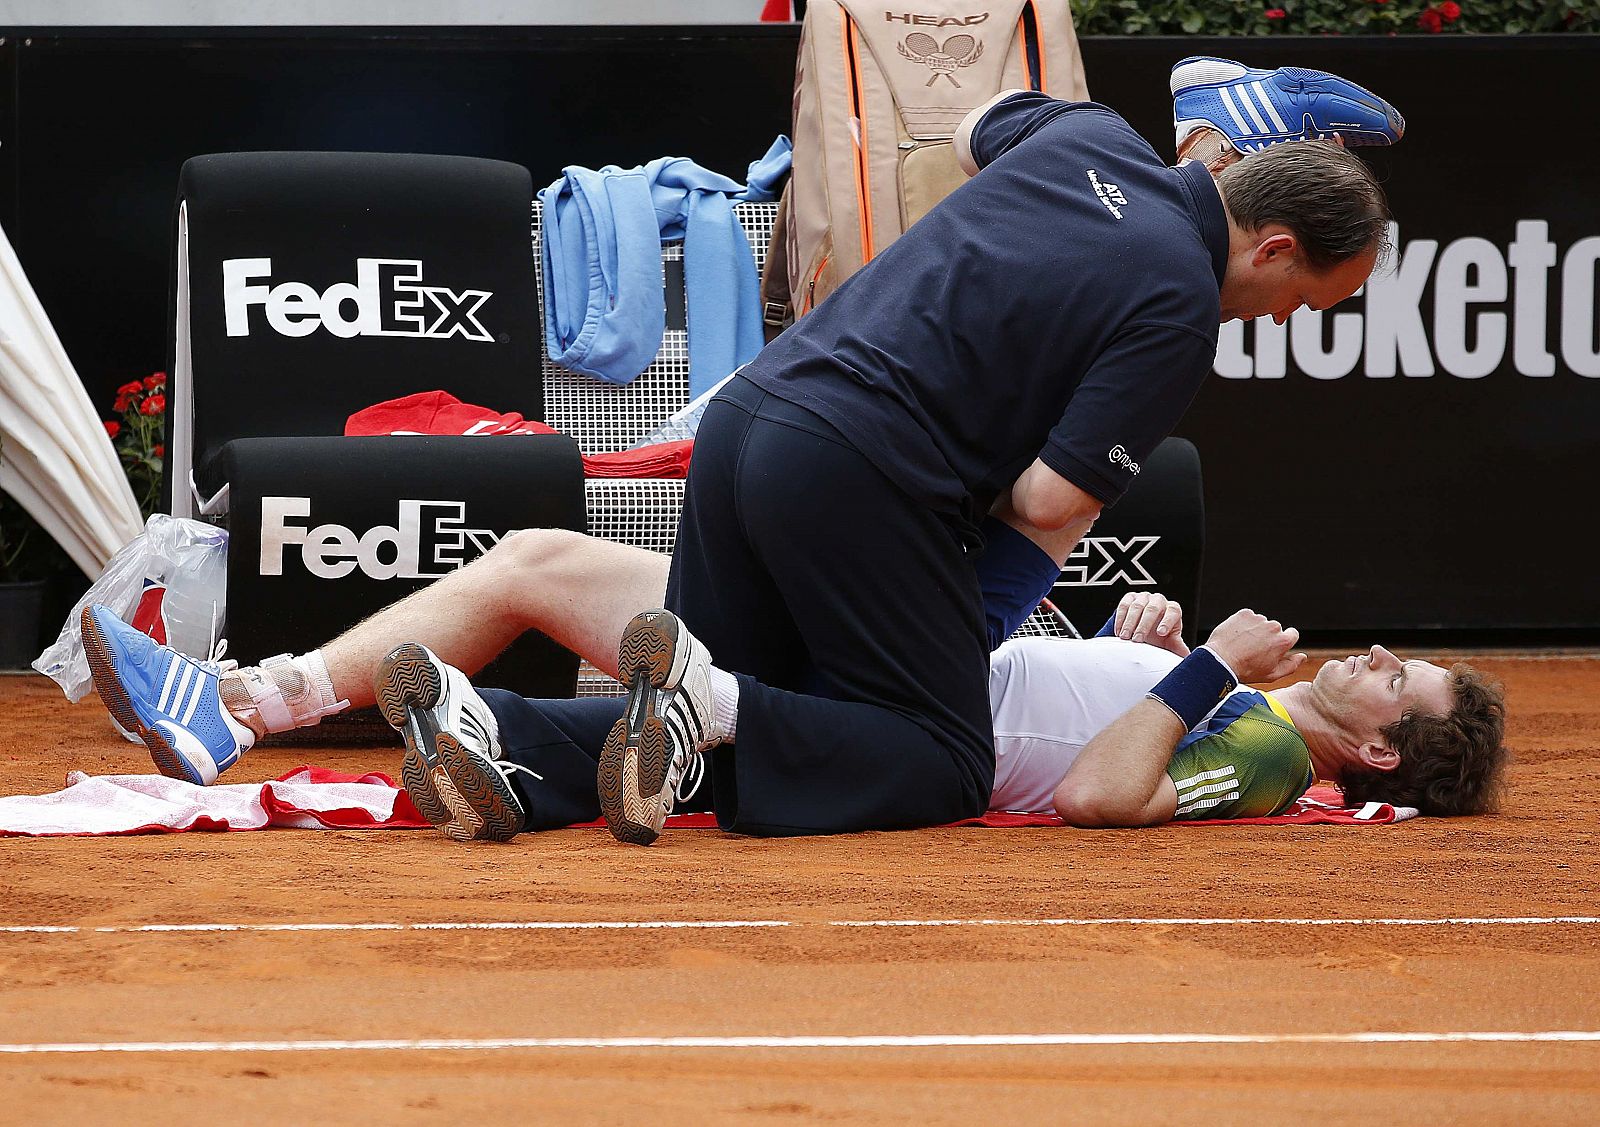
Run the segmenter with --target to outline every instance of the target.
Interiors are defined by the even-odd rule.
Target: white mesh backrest
[[[543,371],[546,423],[574,438],[584,454],[625,450],[687,403],[689,366],[686,331],[668,328],[655,361],[633,381],[625,385],[612,384],[567,370],[544,356]],[[777,203],[737,203],[733,209],[744,228],[752,248],[758,273],[764,266],[777,209]],[[535,262],[540,262],[541,204],[536,198],[532,205],[532,233]],[[681,260],[683,254],[681,241],[662,245],[663,262]],[[541,310],[544,302],[542,267],[537,270]]]
[[[683,503],[685,483],[682,479],[588,479],[585,483],[590,535],[669,555],[675,546],[678,519]],[[619,683],[584,660],[580,666],[576,693],[578,697],[619,695],[625,691]]]
[[[670,555],[674,548],[678,520],[683,501],[685,482],[680,479],[590,479],[585,482],[588,509],[589,533],[596,537]]]

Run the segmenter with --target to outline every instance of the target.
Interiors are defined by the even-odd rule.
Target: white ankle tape
[[[281,732],[316,724],[324,717],[348,708],[348,701],[331,701],[332,688],[319,654],[314,663],[285,654],[265,659],[259,666],[242,667],[223,680],[224,706],[242,721],[267,733]],[[237,681],[240,691],[227,684],[230,679]]]
[[[350,706],[348,700],[339,700],[323,655],[319,649],[308,652],[297,660],[309,675],[312,683],[316,687],[319,703],[318,718],[345,710]]]

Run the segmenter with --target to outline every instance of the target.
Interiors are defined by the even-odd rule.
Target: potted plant
[[[164,372],[156,372],[140,380],[130,381],[117,389],[114,410],[120,419],[107,420],[103,424],[116,449],[134,494],[142,518],[148,519],[160,502],[164,454],[162,441],[166,403],[167,377]]]

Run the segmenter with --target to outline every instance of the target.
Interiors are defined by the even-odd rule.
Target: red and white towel
[[[341,829],[414,828],[428,826],[403,790],[382,774],[354,775],[304,766],[266,783],[226,784],[203,787],[158,775],[91,776],[75,771],[68,774],[66,789],[41,796],[0,797],[0,835],[47,836],[140,834],[196,830],[235,831],[274,828]]]
[[[80,772],[69,773],[65,790],[39,796],[0,797],[0,835],[41,836],[91,836],[196,831],[236,831],[275,828],[336,829],[418,828],[428,826],[403,790],[382,774],[353,775],[303,765],[270,782],[200,786],[155,775],[90,776]],[[1389,825],[1416,816],[1416,810],[1376,802],[1360,808],[1342,807],[1339,791],[1328,787],[1314,788],[1287,813],[1269,818],[1174,823],[1178,825]],[[1061,826],[1061,819],[1047,814],[992,813],[958,824],[995,827]],[[715,828],[713,814],[677,814],[668,819],[671,828]]]

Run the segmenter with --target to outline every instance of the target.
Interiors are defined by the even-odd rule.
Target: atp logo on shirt
[[[1128,205],[1128,198],[1116,184],[1101,181],[1095,169],[1087,169],[1087,176],[1097,196],[1119,222],[1123,217],[1121,208]]]

